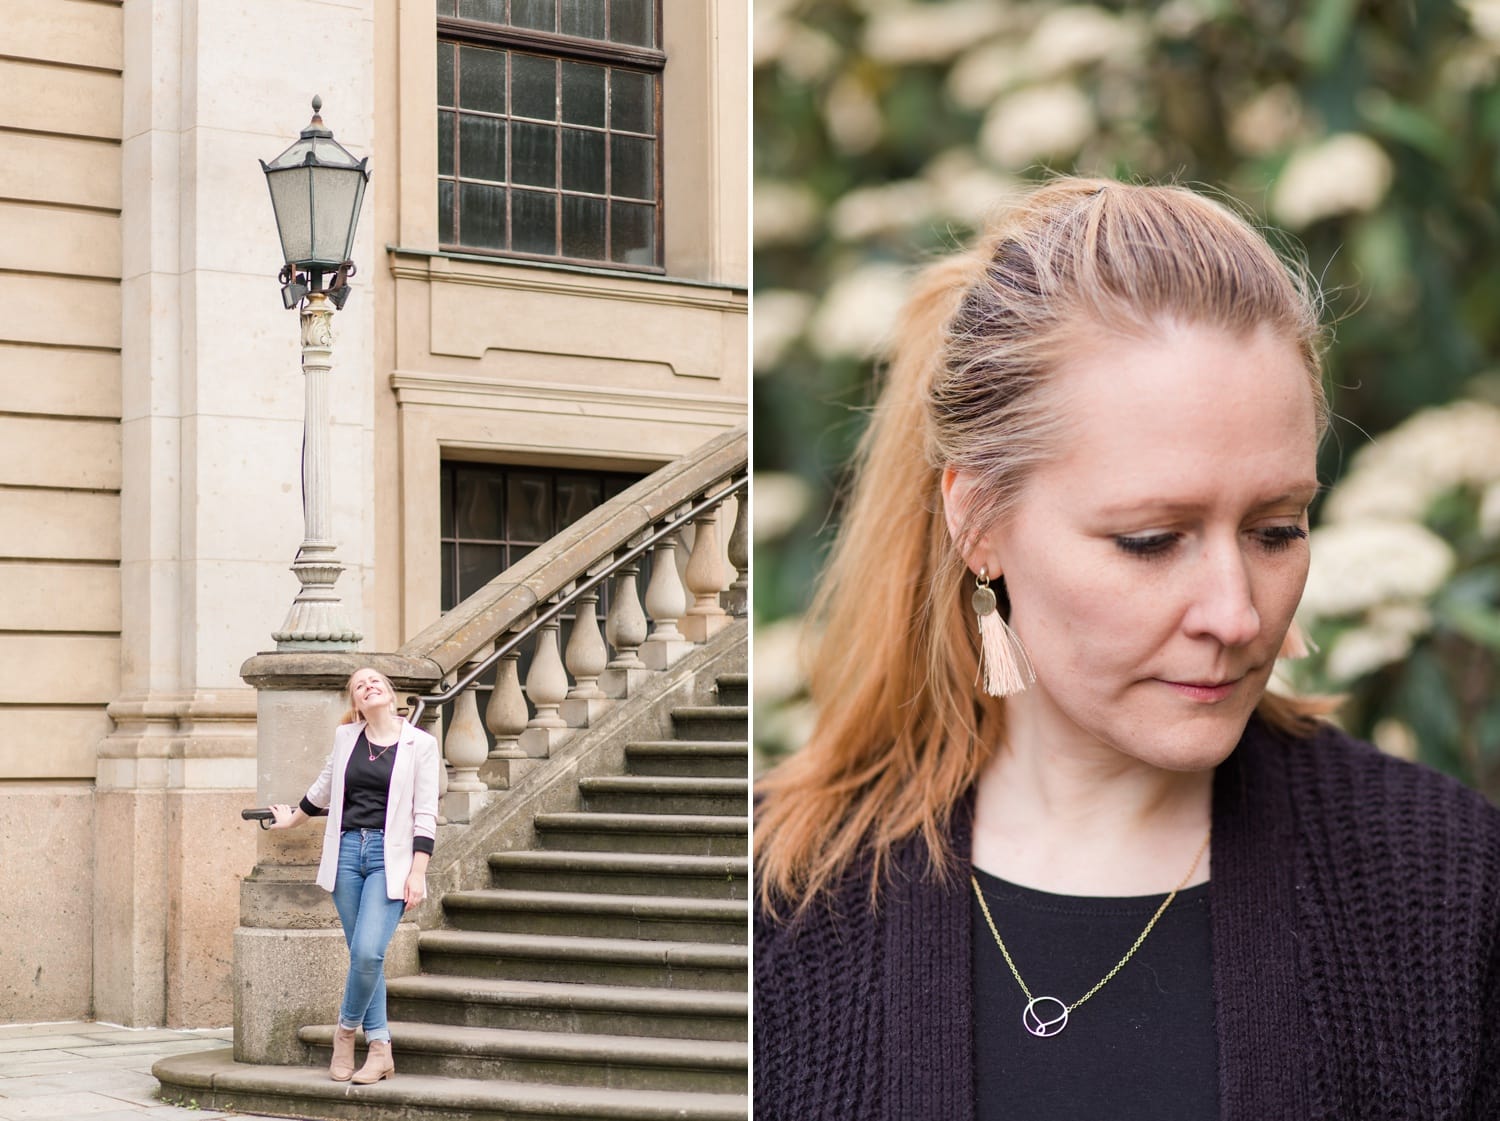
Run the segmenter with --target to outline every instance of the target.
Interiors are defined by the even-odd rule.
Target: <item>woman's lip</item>
[[[1188,699],[1203,703],[1211,703],[1223,700],[1229,696],[1243,678],[1238,678],[1232,680],[1218,683],[1186,682],[1158,679],[1164,684]]]

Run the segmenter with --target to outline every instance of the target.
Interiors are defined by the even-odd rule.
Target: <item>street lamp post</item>
[[[344,307],[355,268],[350,255],[369,171],[367,158],[357,159],[337,142],[320,117],[321,97],[312,98],[313,118],[296,142],[269,164],[260,161],[268,184],[285,261],[280,277],[285,308],[300,307],[302,364],[305,380],[305,399],[302,480],[304,540],[291,567],[302,585],[280,630],[273,633],[278,650],[344,650],[356,647],[362,636],[350,626],[334,586],[342,571],[332,534],[329,435],[328,375],[331,364],[333,311]]]

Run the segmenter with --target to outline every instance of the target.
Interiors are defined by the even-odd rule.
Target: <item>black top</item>
[[[341,825],[343,831],[362,829],[384,829],[391,777],[397,748],[395,743],[389,745],[371,744],[362,730],[346,767]]]
[[[1217,1115],[1217,1070],[1208,884],[1181,890],[1133,957],[1104,987],[1071,1014],[1061,1032],[1038,1039],[1022,1023],[1027,1000],[1000,951],[976,899],[972,901],[975,1060],[978,1121],[1077,1121],[1081,1118],[1108,1118],[1112,1121],[1212,1121]],[[975,869],[996,927],[1032,994],[1072,1004],[1110,971],[1140,934],[1166,896],[1106,898],[1057,895],[1015,885]]]
[[[1500,811],[1451,779],[1383,755],[1327,725],[1308,738],[1286,736],[1253,719],[1236,750],[1214,775],[1210,916],[1219,1121],[1494,1121],[1500,1117]],[[756,1121],[970,1121],[977,1116],[973,959],[993,946],[975,940],[969,879],[972,799],[964,799],[948,821],[948,840],[962,865],[934,877],[928,851],[917,837],[896,849],[877,909],[869,907],[868,862],[854,870],[796,922],[779,921],[758,910],[754,930],[754,1096]],[[1093,1001],[1075,1013],[1081,1027]]]

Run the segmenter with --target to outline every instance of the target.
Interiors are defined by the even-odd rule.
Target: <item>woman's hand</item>
[[[301,807],[294,808],[285,804],[273,804],[269,808],[273,815],[275,821],[267,828],[274,829],[285,829],[293,827],[308,819],[306,814],[302,812]]]
[[[406,879],[403,896],[407,910],[416,906],[425,900],[427,893],[426,877],[425,870],[420,870],[414,867]]]

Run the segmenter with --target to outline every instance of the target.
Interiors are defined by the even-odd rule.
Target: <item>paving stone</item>
[[[122,1106],[118,1099],[89,1092],[68,1092],[16,1098],[0,1099],[0,1117],[8,1121],[71,1121],[117,1110]]]
[[[0,1040],[0,1055],[8,1055],[47,1050],[62,1049],[77,1049],[98,1046],[97,1042],[81,1035],[69,1034],[68,1035],[25,1037]]]

